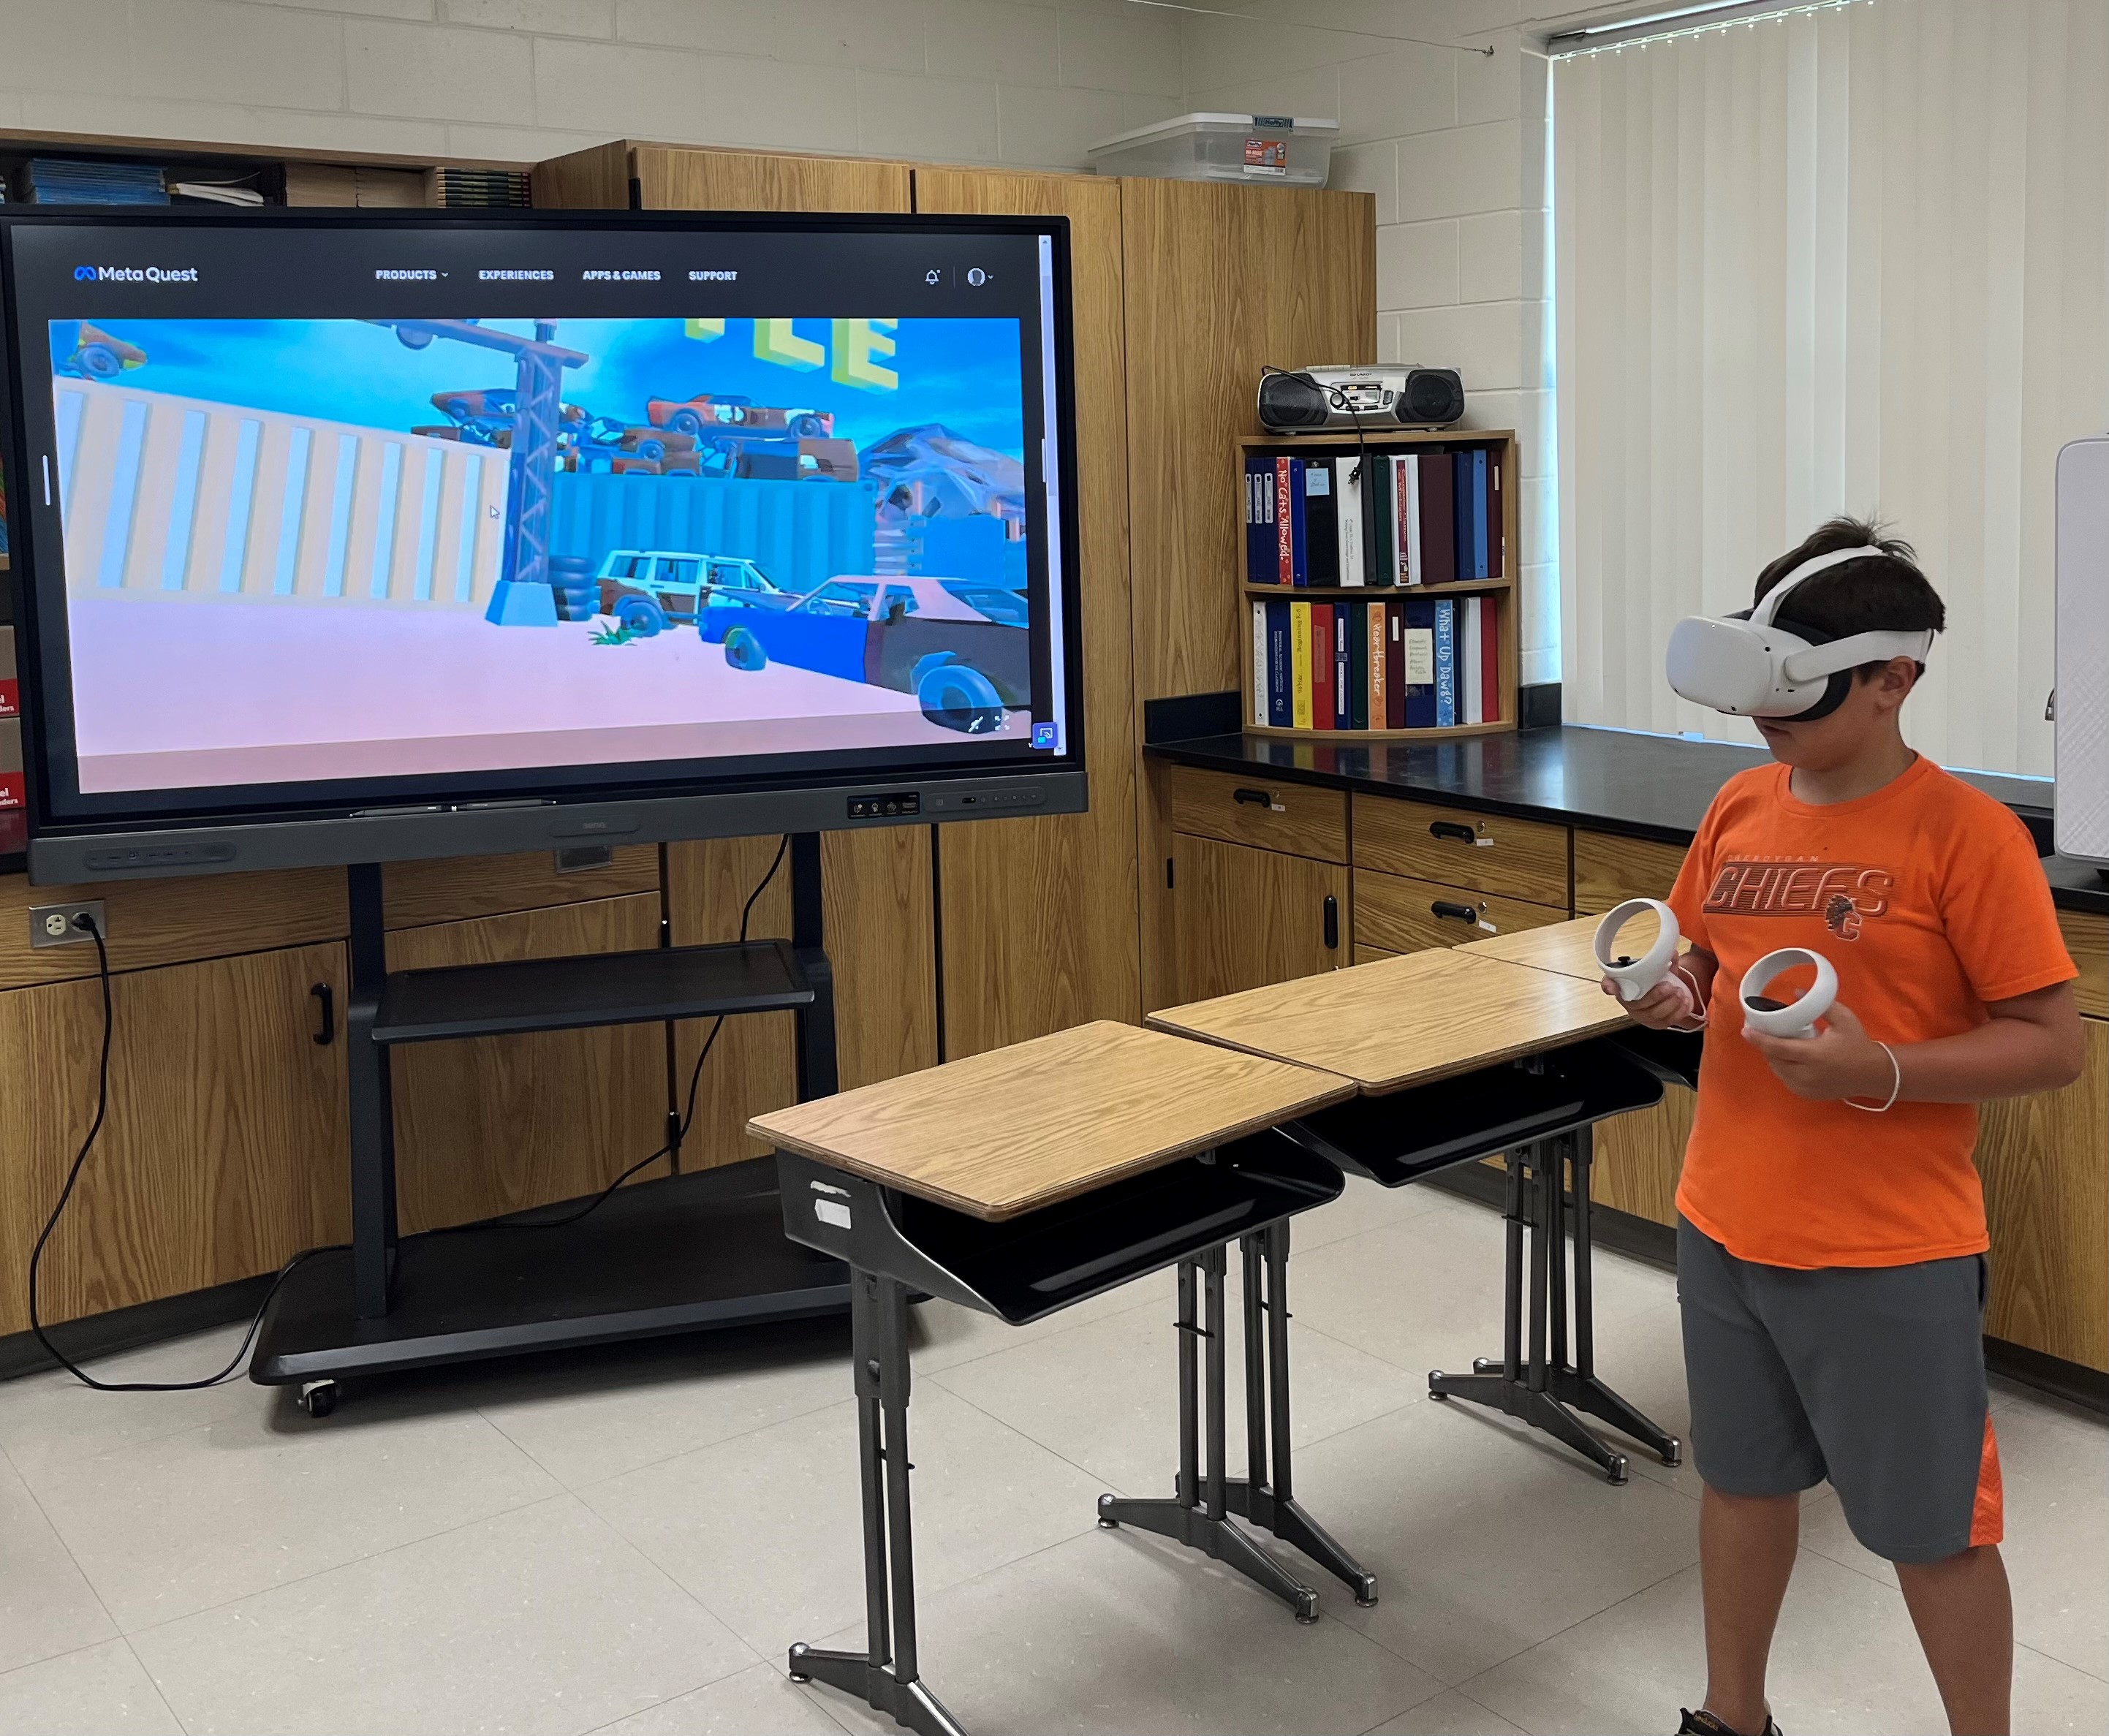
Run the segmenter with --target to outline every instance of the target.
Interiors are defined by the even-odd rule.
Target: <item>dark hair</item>
[[[1839,516],[1827,521],[1792,550],[1768,563],[1757,579],[1753,604],[1761,600],[1796,566],[1812,558],[1863,545],[1880,548],[1882,554],[1837,563],[1800,582],[1782,606],[1781,625],[1804,624],[1835,639],[1867,631],[1940,631],[1945,628],[1944,603],[1917,565],[1913,546],[1901,539],[1885,536],[1880,522]],[[1858,665],[1855,674],[1863,679],[1883,666],[1879,661]]]

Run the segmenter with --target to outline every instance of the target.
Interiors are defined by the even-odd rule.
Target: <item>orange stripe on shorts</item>
[[[1988,1412],[1985,1427],[1979,1477],[1974,1499],[1972,1522],[1968,1541],[1971,1547],[1996,1544],[2003,1539],[2003,1485],[1998,1450],[1991,1418]]]

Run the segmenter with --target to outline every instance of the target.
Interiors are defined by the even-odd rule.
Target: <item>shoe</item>
[[[1681,1720],[1676,1736],[1740,1736],[1734,1731],[1713,1713],[1702,1710],[1696,1712],[1681,1708]],[[1782,1736],[1777,1724],[1768,1716],[1764,1729],[1757,1736]]]

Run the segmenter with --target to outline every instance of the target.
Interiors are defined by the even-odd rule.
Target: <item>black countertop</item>
[[[1429,742],[1333,744],[1235,733],[1154,742],[1146,751],[1167,760],[1233,773],[1252,772],[1301,782],[1442,802],[1463,808],[1578,825],[1679,845],[1689,844],[1710,800],[1729,776],[1770,758],[1763,749],[1574,725]],[[2037,780],[1962,772],[1962,778],[2017,811],[2044,843],[2049,837],[2051,785]],[[2044,863],[2060,906],[2109,913],[2109,885],[2087,864],[2051,855]]]

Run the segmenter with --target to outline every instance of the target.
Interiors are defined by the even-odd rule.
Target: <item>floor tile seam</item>
[[[64,1534],[45,1507],[41,1498],[3,1449],[0,1448],[0,1459],[14,1475],[53,1538],[110,1624],[111,1635],[89,1644],[107,1644],[110,1638],[124,1638],[124,1630]],[[54,1657],[65,1655],[64,1651],[48,1655]],[[68,1648],[65,1651],[79,1650],[84,1648]]]
[[[1507,1719],[1508,1716],[1470,1692],[1468,1684],[1505,1667],[1532,1652],[1551,1644],[1582,1626],[1606,1615],[1638,1598],[1643,1597],[1680,1576],[1694,1571],[1698,1565],[1695,1546],[1695,1558],[1598,1608],[1578,1617],[1526,1646],[1479,1669],[1449,1685],[1496,1716]]]
[[[570,1482],[535,1454],[531,1449],[506,1430],[503,1423],[478,1406],[476,1413],[562,1489],[574,1495],[627,1476],[662,1466],[692,1453],[706,1451],[747,1438],[767,1429],[814,1416],[839,1405],[856,1403],[854,1393],[828,1398],[811,1409],[789,1413],[698,1445],[683,1446],[666,1454],[576,1483]]]
[[[129,1640],[152,1635],[161,1629],[259,1598],[447,1536],[476,1526],[522,1512],[536,1505],[565,1499],[580,1499],[575,1491],[560,1488],[519,1503],[446,1525],[436,1530],[370,1551],[172,1616],[128,1629],[119,1623],[120,1636]]]
[[[193,1726],[180,1713],[163,1688],[160,1680],[140,1656],[132,1644],[129,1635],[120,1635],[121,1642],[178,1729],[188,1736]]]
[[[2016,1638],[2015,1648],[2052,1664],[2071,1670],[2092,1680],[2109,1684],[2109,1675],[2100,1671],[2090,1669],[2045,1650],[2039,1646],[2030,1644]]]
[[[567,1491],[592,1519],[646,1567],[714,1621],[747,1657],[732,1669],[666,1697],[670,1700],[714,1684],[756,1664],[767,1662],[767,1654],[700,1594],[683,1584],[615,1522],[575,1492]]]
[[[937,1375],[924,1377],[957,1401],[974,1410],[998,1427],[1054,1458],[1077,1472],[1087,1481],[1109,1484],[1107,1492],[1120,1497],[1127,1498],[1131,1492],[1114,1484],[1103,1473],[1073,1459],[1051,1445],[1038,1439],[1015,1423],[996,1414],[985,1406],[944,1383]]]

